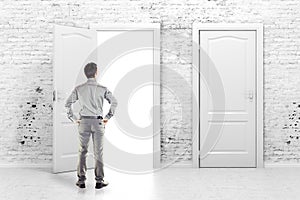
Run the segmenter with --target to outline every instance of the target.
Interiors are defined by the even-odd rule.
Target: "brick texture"
[[[300,113],[300,50],[300,0],[294,0],[243,0],[182,0],[172,1],[158,0],[154,1],[138,0],[133,1],[123,0],[78,0],[74,1],[34,0],[1,0],[0,5],[0,62],[1,68],[0,91],[0,118],[1,122],[0,131],[0,164],[7,163],[31,163],[46,164],[52,162],[52,105],[53,75],[52,61],[53,37],[53,23],[81,27],[87,27],[95,23],[138,23],[157,22],[161,23],[161,77],[162,81],[161,98],[161,112],[162,124],[161,135],[162,161],[167,162],[178,158],[181,161],[191,161],[191,91],[182,91],[177,78],[183,78],[188,84],[192,84],[191,69],[192,23],[196,21],[201,22],[258,22],[264,24],[264,99],[265,113],[264,117],[265,161],[271,163],[279,162],[296,163],[300,161],[300,133],[299,129]],[[179,101],[171,90],[184,92],[184,98]],[[181,77],[169,73],[170,69],[178,73]]]

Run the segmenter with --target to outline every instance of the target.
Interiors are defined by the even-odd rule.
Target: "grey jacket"
[[[79,115],[82,116],[102,116],[103,118],[103,108],[102,110],[104,99],[105,99],[111,104],[110,107],[109,111],[104,118],[105,119],[109,119],[114,115],[117,105],[117,100],[112,94],[106,87],[101,85],[97,82],[95,78],[88,78],[87,82],[77,86],[73,90],[71,94],[67,99],[65,105],[67,112],[68,118],[72,121],[74,121],[78,119],[73,113],[72,106],[78,99],[81,106],[81,110],[79,111]]]

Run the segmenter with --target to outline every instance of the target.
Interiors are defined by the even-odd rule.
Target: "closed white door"
[[[93,30],[56,25],[54,26],[54,57],[53,61],[54,67],[54,80],[55,98],[53,110],[54,123],[53,126],[54,130],[53,135],[53,172],[59,172],[68,171],[76,169],[78,158],[78,133],[77,124],[72,123],[67,117],[65,107],[64,107],[66,99],[77,84],[84,82],[86,79],[83,73],[83,68],[87,62],[96,61],[96,53],[94,51],[97,45],[97,32]],[[90,145],[87,160],[87,168],[93,167],[92,145]],[[79,103],[77,102],[73,106],[74,112],[78,117],[79,107]]]
[[[255,82],[256,62],[256,32],[249,30],[200,30],[200,71],[203,76],[200,81],[200,167],[256,167],[256,100],[255,96],[256,86]],[[224,88],[217,88],[220,94],[213,96],[211,90],[219,79]],[[224,96],[220,93],[224,92]],[[219,97],[225,96],[223,99]]]

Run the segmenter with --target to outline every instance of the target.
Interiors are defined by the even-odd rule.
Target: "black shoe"
[[[96,186],[95,187],[96,189],[100,189],[107,186],[109,183],[103,180],[100,182],[96,182]]]
[[[85,183],[82,183],[76,182],[76,185],[80,188],[85,188]]]

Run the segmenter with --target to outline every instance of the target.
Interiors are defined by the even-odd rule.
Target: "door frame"
[[[98,31],[119,30],[123,31],[144,30],[153,31],[153,42],[154,47],[159,47],[159,49],[154,50],[153,59],[154,66],[158,66],[159,67],[154,67],[153,72],[153,80],[158,86],[153,88],[153,105],[160,105],[160,23],[96,23],[94,24],[90,24],[88,28]],[[155,152],[153,155],[153,169],[158,169],[161,165],[161,160],[160,156],[161,152],[160,145],[160,106],[159,109],[154,109],[153,116],[153,130],[159,130],[157,135],[154,135],[153,140],[153,152]]]
[[[200,144],[199,140],[200,132],[200,112],[199,85],[200,81],[199,77],[200,68],[199,64],[200,46],[200,34],[199,34],[201,30],[249,30],[256,31],[256,95],[256,168],[263,168],[264,166],[263,154],[264,150],[263,143],[263,113],[264,115],[263,98],[264,94],[263,87],[263,72],[264,74],[263,65],[263,23],[203,23],[193,22],[192,39],[193,43],[192,48],[193,55],[192,64],[192,90],[193,94],[196,98],[192,100],[192,107],[193,109],[192,118],[192,166],[195,168],[200,168],[199,156]]]

